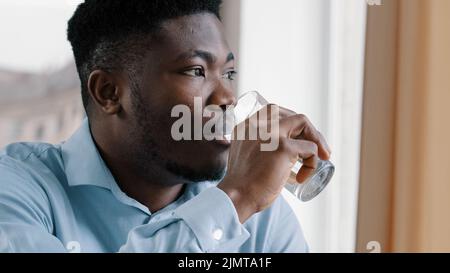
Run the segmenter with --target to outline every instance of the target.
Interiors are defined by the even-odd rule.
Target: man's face
[[[149,52],[143,61],[144,67],[142,75],[138,75],[139,88],[130,92],[130,104],[123,107],[131,109],[129,118],[123,125],[124,135],[124,144],[129,147],[131,160],[143,171],[153,164],[157,164],[188,181],[219,180],[224,173],[228,156],[229,143],[221,141],[191,140],[174,141],[171,134],[172,125],[179,118],[171,117],[172,108],[177,105],[187,105],[194,114],[194,98],[200,96],[203,110],[207,105],[216,105],[223,106],[233,104],[235,100],[232,87],[232,77],[234,69],[234,60],[225,39],[221,23],[214,15],[205,13],[181,17],[165,21],[159,34],[152,42]],[[203,124],[209,119],[203,118]]]

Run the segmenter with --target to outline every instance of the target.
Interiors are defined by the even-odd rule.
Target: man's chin
[[[202,168],[201,170],[197,170],[191,167],[181,165],[175,162],[166,162],[166,169],[175,175],[189,182],[217,181],[222,180],[226,172],[226,165],[216,166],[211,166],[207,168]]]

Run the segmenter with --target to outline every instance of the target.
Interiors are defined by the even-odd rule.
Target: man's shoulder
[[[35,174],[61,171],[63,166],[61,158],[60,146],[46,143],[28,142],[22,142],[18,143],[12,143],[3,148],[0,152],[0,177],[21,177],[28,181],[30,177],[35,177]]]
[[[54,208],[59,208],[51,205],[56,200],[64,195],[64,189],[61,185],[62,177],[58,174],[63,168],[60,162],[58,147],[54,145],[42,143],[14,143],[7,146],[0,151],[0,209],[4,210],[0,217],[0,222],[8,222],[21,225],[25,224],[41,226],[50,233],[53,229],[52,214]]]
[[[272,232],[276,233],[283,230],[295,230],[297,229],[301,230],[301,226],[300,221],[297,215],[294,210],[298,205],[300,201],[296,200],[292,201],[287,195],[292,193],[285,192],[279,195],[272,205],[264,210],[255,214],[249,219],[248,224],[258,226],[258,229],[261,229],[261,225],[265,227],[262,231],[272,233]]]
[[[255,215],[254,222],[249,224],[254,226],[256,230],[256,238],[260,237],[265,238],[262,249],[266,252],[308,252],[309,247],[305,239],[299,217],[295,211],[300,204],[300,201],[295,198],[291,193],[286,190],[284,190],[269,208]],[[257,241],[254,245],[258,245]]]
[[[59,153],[60,149],[60,146],[47,143],[33,142],[16,142],[18,143],[13,143],[6,146],[0,151],[0,160],[3,161],[10,159],[21,161],[26,161],[29,157],[33,155],[39,157],[48,152]]]

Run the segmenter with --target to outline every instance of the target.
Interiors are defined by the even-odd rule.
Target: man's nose
[[[211,94],[210,95],[207,101],[207,105],[216,105],[220,106],[224,111],[228,105],[234,105],[236,102],[236,98],[233,89],[222,84],[218,84]]]

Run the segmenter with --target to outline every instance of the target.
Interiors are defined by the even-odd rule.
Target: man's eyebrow
[[[215,63],[217,60],[216,56],[214,55],[210,52],[202,50],[192,50],[194,51],[185,52],[180,54],[176,59],[176,61],[192,59],[193,58],[200,58],[204,60],[208,63]],[[231,61],[234,60],[234,56],[231,52],[227,55],[226,62],[227,63]]]
[[[226,62],[227,63],[235,59],[234,54],[231,52],[230,52],[227,57]]]

